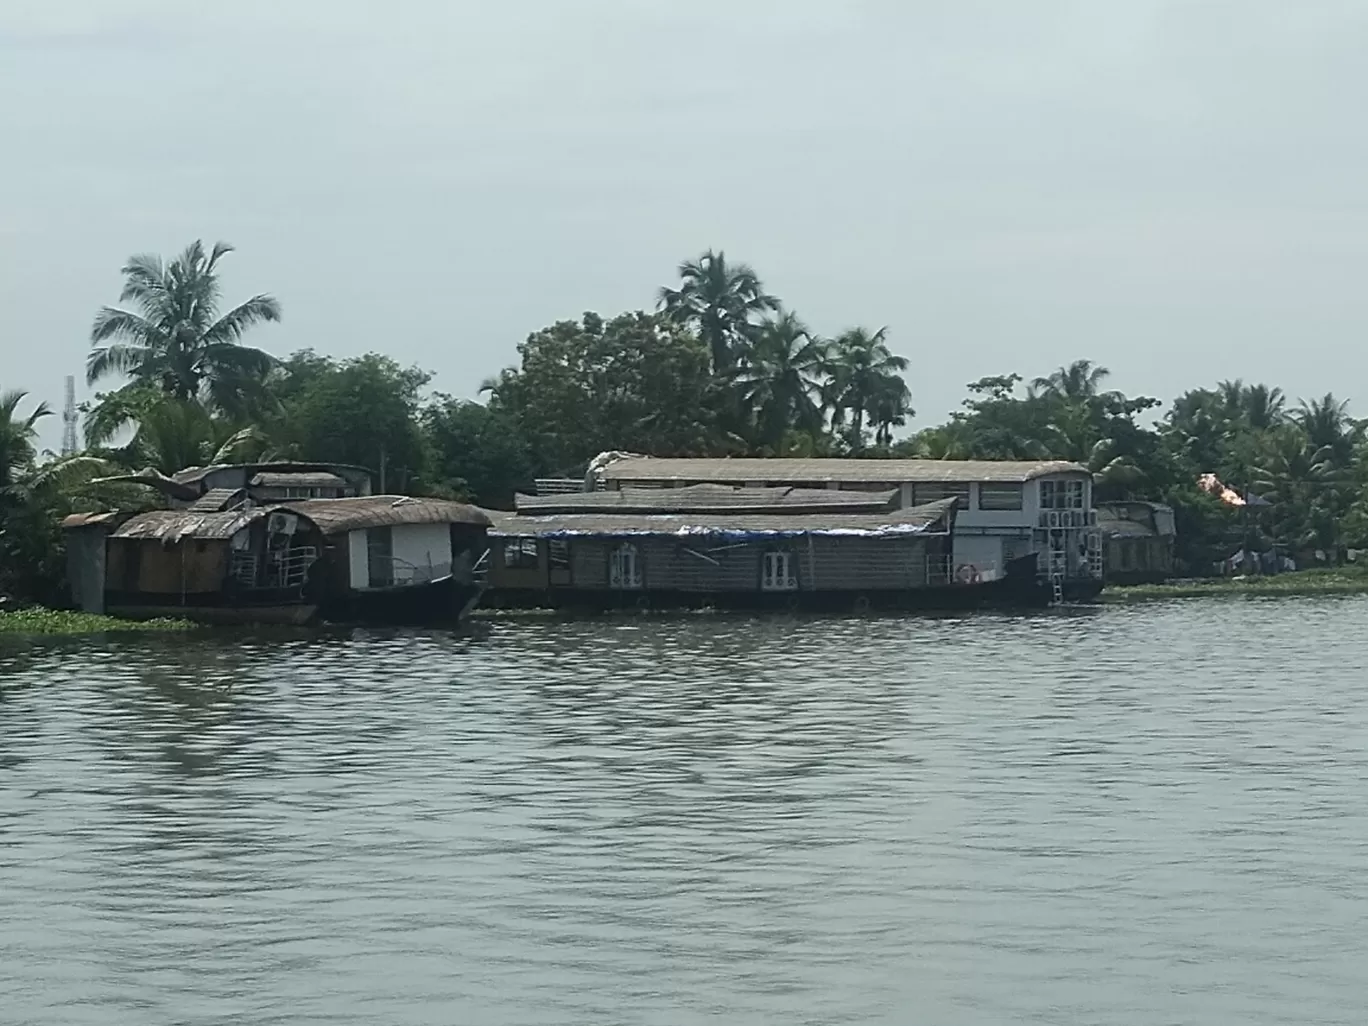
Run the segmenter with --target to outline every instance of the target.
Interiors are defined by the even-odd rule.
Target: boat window
[[[1085,509],[1085,497],[1084,480],[1042,480],[1040,484],[1040,505],[1042,509]]]
[[[968,483],[946,482],[922,482],[914,485],[912,491],[912,505],[919,506],[953,497],[959,499],[961,507],[967,506],[969,498],[970,487]]]
[[[503,552],[503,566],[508,569],[535,569],[539,566],[537,542],[535,538],[512,538],[505,541]]]
[[[792,554],[786,551],[773,551],[764,553],[761,586],[763,591],[784,591],[797,589],[797,582]]]
[[[548,553],[550,570],[568,570],[570,566],[569,542],[560,538],[548,541]]]
[[[978,485],[978,506],[979,510],[998,511],[1018,511],[1023,509],[1023,485],[1018,482],[985,482]]]
[[[630,543],[623,543],[612,549],[609,559],[609,584],[612,589],[638,589],[642,587],[642,575],[636,546]]]

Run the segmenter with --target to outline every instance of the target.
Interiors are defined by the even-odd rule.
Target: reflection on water
[[[1368,1000],[1368,809],[1362,797],[1368,772],[1367,601],[1180,602],[1072,616],[754,620],[719,616],[498,623],[466,636],[370,632],[146,638],[0,648],[0,985],[7,1023],[605,1024],[610,1023],[1358,1023]]]

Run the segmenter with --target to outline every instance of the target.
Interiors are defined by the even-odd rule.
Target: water
[[[501,623],[474,636],[371,634],[54,643],[0,649],[0,1014],[5,1024],[589,1024],[1360,1023],[1368,1000],[1368,599],[1179,602],[1074,615],[932,619],[666,619]]]

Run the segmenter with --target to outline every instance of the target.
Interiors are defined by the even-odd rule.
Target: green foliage
[[[192,629],[195,625],[188,621],[163,618],[137,621],[72,611],[66,611],[35,607],[11,611],[0,611],[0,634],[37,635],[74,635],[113,632],[144,631],[179,631]]]
[[[383,469],[385,491],[402,491],[422,486],[426,452],[419,419],[422,390],[431,377],[421,369],[404,367],[388,357],[373,353],[340,362],[304,349],[286,360],[268,382],[278,402],[278,413],[264,420],[262,430],[276,455],[359,465],[378,473]]]
[[[707,455],[719,445],[716,412],[720,389],[711,375],[707,350],[696,337],[665,315],[637,312],[623,314],[609,321],[590,311],[579,321],[562,321],[529,336],[519,347],[521,367],[507,370],[486,385],[491,407],[519,423],[541,473],[574,473],[599,452],[612,449],[630,449],[664,455]]]
[[[504,410],[439,394],[422,412],[422,426],[428,449],[429,479],[434,489],[491,508],[512,508],[515,492],[532,490],[536,470],[531,450],[522,434],[521,423]]]

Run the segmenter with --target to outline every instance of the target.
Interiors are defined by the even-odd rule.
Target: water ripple
[[[498,623],[466,636],[374,631],[10,646],[0,654],[0,981],[6,1023],[410,1024],[811,1023],[1359,1023],[1367,1003],[1368,703],[1363,682],[1368,601],[1187,602],[1059,615],[756,620],[723,616]]]

